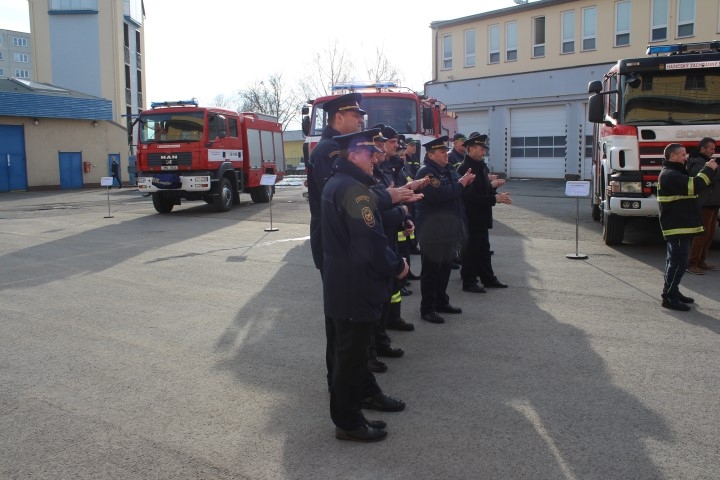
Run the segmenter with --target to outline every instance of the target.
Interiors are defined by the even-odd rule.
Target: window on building
[[[2,61],[4,59],[3,54],[2,50],[1,52],[0,50],[0,61]]]
[[[652,0],[651,11],[651,30],[650,41],[660,41],[667,40],[668,20],[668,0]]]
[[[465,67],[473,67],[476,65],[475,50],[475,29],[470,29],[465,31]]]
[[[443,41],[442,39],[443,49],[443,69],[452,69],[452,34],[447,34],[443,36]]]
[[[98,0],[49,0],[49,8],[50,12],[57,11],[71,11],[73,12],[90,11],[98,12]]]
[[[585,147],[584,156],[587,157],[592,157],[593,155],[593,135],[585,135]]]
[[[543,16],[541,17],[534,17],[532,21],[532,30],[533,46],[533,58],[544,57],[545,53],[545,17]]]
[[[518,52],[517,47],[517,22],[510,22],[506,24],[506,62],[516,61]]]
[[[630,14],[631,16],[630,0],[615,3],[615,46],[625,46],[630,44]]]
[[[28,45],[28,39],[23,37],[13,37],[13,45],[19,47],[27,47]]]
[[[561,53],[565,54],[574,52],[575,48],[574,42],[575,34],[575,11],[566,11],[562,13],[562,44]]]
[[[29,72],[28,70],[16,69],[15,72],[15,77],[18,78],[29,78]]]
[[[490,25],[488,28],[488,63],[492,64],[499,63],[500,59],[500,25]]]
[[[596,7],[588,7],[583,9],[583,38],[582,51],[596,50]]]
[[[565,136],[536,136],[534,137],[511,137],[511,156],[523,158],[560,158],[566,156],[566,151],[567,141]]]
[[[4,77],[5,75],[4,69],[2,68],[0,68],[0,77]]]
[[[694,35],[695,7],[695,0],[678,0],[677,31],[677,37],[690,37]]]
[[[18,53],[14,53],[14,61],[18,63],[29,63],[29,55],[27,54]]]

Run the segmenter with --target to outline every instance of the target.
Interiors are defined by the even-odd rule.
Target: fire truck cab
[[[657,198],[657,181],[664,159],[663,150],[669,143],[682,143],[689,152],[704,137],[720,138],[720,42],[649,46],[646,57],[620,60],[601,80],[589,83],[588,120],[595,124],[593,135],[592,218],[602,222],[604,242],[610,246],[623,242],[626,222],[638,217],[657,217],[659,213]]]
[[[282,128],[275,118],[253,113],[240,113],[216,107],[201,107],[194,99],[189,101],[155,102],[150,110],[141,111],[137,119],[139,138],[137,155],[138,185],[139,192],[151,193],[154,207],[158,213],[168,213],[183,200],[202,200],[214,206],[217,211],[228,211],[233,204],[240,204],[240,193],[249,193],[255,203],[268,203],[273,196],[274,186],[260,185],[260,179],[263,174],[276,174],[280,180],[285,169]]]

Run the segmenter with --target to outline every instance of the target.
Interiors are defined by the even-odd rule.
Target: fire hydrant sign
[[[571,197],[585,197],[589,195],[590,191],[590,181],[567,181],[566,184],[565,195]]]
[[[261,177],[260,183],[261,185],[270,186],[275,185],[277,177],[277,175],[271,174],[263,174]]]
[[[100,185],[102,186],[111,187],[113,186],[113,177],[101,177],[100,181]]]

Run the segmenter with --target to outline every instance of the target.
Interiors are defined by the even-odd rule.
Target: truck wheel
[[[250,192],[251,198],[254,203],[269,203],[273,195],[273,187],[265,185],[255,188]]]
[[[233,202],[233,194],[232,187],[229,180],[225,177],[224,177],[219,180],[218,185],[217,194],[213,199],[213,204],[216,211],[220,212],[224,212],[228,211],[231,207]]]
[[[606,245],[617,245],[622,243],[624,235],[625,221],[624,217],[608,213],[604,211],[603,214],[603,240]]]
[[[158,213],[165,214],[170,213],[173,209],[174,205],[174,201],[166,195],[161,192],[153,192],[152,195],[153,206]]]

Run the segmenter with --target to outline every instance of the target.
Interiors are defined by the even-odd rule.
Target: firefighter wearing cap
[[[459,165],[463,162],[466,152],[466,150],[463,144],[466,139],[465,135],[461,133],[456,133],[453,138],[453,147],[448,156],[448,162],[453,168],[457,169]]]
[[[424,198],[416,204],[416,219],[418,240],[420,245],[422,266],[421,275],[421,319],[433,323],[444,323],[444,319],[438,313],[447,313],[456,314],[461,313],[461,309],[451,305],[446,291],[452,266],[452,259],[457,246],[464,236],[464,215],[461,197],[463,190],[475,180],[474,172],[468,171],[461,178],[448,162],[448,137],[444,136],[422,145],[426,148],[426,158],[423,166],[418,172],[416,178],[428,178],[429,183],[423,190]]]
[[[477,174],[476,181],[464,191],[462,197],[464,205],[468,228],[468,234],[461,250],[462,263],[461,274],[464,291],[476,293],[484,293],[486,288],[507,288],[507,285],[499,281],[492,270],[489,237],[489,231],[492,227],[492,207],[499,203],[512,204],[509,193],[497,193],[496,189],[505,182],[500,179],[490,179],[489,170],[484,160],[489,148],[487,135],[479,134],[468,138],[464,143],[466,151],[465,159],[458,169],[459,174],[471,170]],[[478,277],[484,287],[478,285]]]
[[[322,193],[321,229],[323,240],[323,287],[324,309],[334,328],[334,362],[330,387],[330,414],[336,427],[336,438],[364,442],[382,440],[387,435],[384,422],[367,421],[360,408],[390,411],[404,410],[405,403],[381,392],[368,368],[368,349],[374,323],[382,313],[382,307],[389,296],[391,279],[404,277],[408,270],[406,262],[389,247],[371,190],[374,181],[372,177],[373,153],[376,149],[373,139],[377,129],[334,137],[340,158]]]

